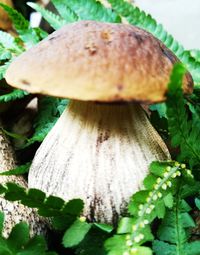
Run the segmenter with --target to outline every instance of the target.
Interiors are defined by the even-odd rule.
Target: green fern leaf
[[[26,223],[22,222],[20,223],[15,225],[12,230],[11,233],[7,239],[1,235],[0,238],[0,254],[5,255],[33,255],[37,254],[44,255],[55,255],[58,253],[52,252],[48,252],[47,249],[47,245],[43,237],[39,236],[36,236],[32,238],[30,238],[29,229],[28,225]],[[1,212],[0,211],[1,226],[3,226],[4,216],[5,215]]]
[[[105,241],[109,236],[110,235],[106,233],[99,230],[95,228],[91,228],[90,230],[84,238],[82,242],[76,247],[75,254],[77,255],[81,254],[82,255],[95,255],[93,254],[102,255],[107,255],[103,245]]]
[[[29,168],[30,168],[31,163],[30,162],[28,163],[24,164],[26,165],[21,165],[13,169],[6,171],[0,173],[0,175],[10,176],[13,175],[21,175],[27,173],[28,173]]]
[[[14,89],[13,91],[7,94],[1,95],[0,98],[0,102],[7,102],[12,101],[23,98],[27,95],[28,95],[28,92],[21,90],[18,89]],[[3,78],[4,75],[6,70],[7,70],[8,66],[7,64],[4,64],[6,65],[0,66],[0,78]]]
[[[127,18],[126,19],[129,23],[139,27],[148,31],[151,33],[165,44],[168,48],[172,50],[175,54],[186,66],[191,73],[196,84],[200,84],[200,62],[196,61],[191,55],[189,52],[184,50],[183,46],[178,43],[171,35],[166,32],[161,24],[157,24],[157,22],[150,16],[152,15],[148,15],[143,11],[142,11],[137,7],[133,4],[126,2],[123,0],[108,0],[108,1],[112,6],[112,7],[116,12],[117,13],[123,17]]]
[[[82,0],[73,0],[63,1],[53,0],[53,2],[56,6],[60,12],[63,5],[68,7],[69,8],[82,20],[96,20],[101,21],[112,22],[117,23],[115,22],[120,22],[120,17],[111,9],[105,8],[101,3],[96,1],[97,0],[86,0],[88,1]]]
[[[73,22],[78,20],[79,19],[75,12],[70,9],[66,3],[66,1],[62,0],[52,0],[52,2],[55,7],[58,11],[62,17],[67,23],[69,22]]]
[[[62,18],[46,9],[37,4],[30,2],[26,3],[32,8],[38,12],[41,13],[42,17],[56,30],[62,27],[66,22]]]
[[[25,145],[28,146],[37,141],[37,142],[41,142],[45,137],[54,125],[62,113],[65,108],[67,104],[67,100],[63,99],[59,99],[51,97],[43,97],[39,99],[38,113],[34,124],[35,131],[32,137],[32,138],[29,139],[27,144]]]
[[[0,237],[2,235],[3,231],[4,224],[5,216],[4,218],[4,213],[0,212]]]
[[[14,26],[17,31],[21,31],[26,30],[29,28],[29,22],[16,10],[2,3],[0,3],[0,5],[8,14],[11,19],[12,19],[13,23]]]
[[[165,242],[157,240],[156,239],[153,243],[153,249],[156,255],[161,255],[159,254],[166,255],[177,255],[176,250],[176,246],[171,244],[171,245]],[[183,253],[182,255],[184,255]]]
[[[171,76],[171,80],[169,84],[169,91],[167,101],[167,106],[168,126],[169,130],[172,140],[172,145],[175,147],[180,146],[181,152],[179,156],[181,160],[188,160],[192,166],[200,164],[200,149],[197,138],[199,137],[200,133],[200,122],[199,117],[195,117],[195,115],[193,112],[193,120],[189,121],[185,106],[186,104],[185,100],[182,93],[182,83],[183,77],[186,71],[184,67],[180,64],[177,64],[174,68]]]
[[[37,43],[46,36],[47,36],[47,33],[43,31],[39,28],[35,29],[30,27],[30,25],[28,21],[23,17],[23,15],[16,10],[4,4],[0,3],[0,7],[2,7],[8,14],[12,21],[15,28],[19,35],[19,36],[26,45],[27,47],[31,47],[35,44]]]
[[[7,69],[10,64],[10,62],[8,61],[2,65],[0,65],[0,80],[4,78],[5,73]],[[1,95],[0,98],[0,102],[2,99],[2,102],[6,100],[7,98],[8,97],[4,98],[4,95]]]
[[[119,223],[117,231],[117,235],[106,241],[105,246],[109,254],[117,254],[121,255],[126,254],[131,254],[131,251],[135,250],[135,254],[142,255],[140,248],[141,247],[145,249],[146,247],[140,246],[148,241],[152,241],[154,237],[151,232],[150,223],[156,218],[163,218],[165,215],[166,208],[172,208],[174,200],[172,195],[175,193],[178,179],[186,177],[183,176],[190,176],[191,172],[185,169],[185,165],[182,165],[177,162],[153,162],[150,166],[150,174],[145,178],[144,183],[144,187],[145,189],[135,193],[132,197],[130,201],[128,209],[131,217],[126,217],[121,219]],[[117,242],[119,242],[121,248],[118,247]]]
[[[4,49],[11,50],[9,51],[17,55],[22,53],[23,52],[23,48],[20,46],[19,45],[16,41],[14,37],[8,33],[1,31],[0,32],[0,44],[2,47]]]
[[[63,244],[66,248],[75,246],[81,242],[84,238],[87,233],[88,233],[92,226],[92,224],[88,224],[88,223],[79,219],[75,221],[65,233],[63,237]]]
[[[197,61],[200,62],[200,50],[194,49],[196,50],[193,50],[189,51],[190,55]]]
[[[0,61],[10,60],[12,57],[12,56],[11,52],[0,45]]]
[[[162,254],[167,255],[195,255],[199,254],[200,248],[200,241],[189,242],[190,236],[189,229],[195,226],[195,224],[192,218],[189,214],[191,209],[187,202],[183,199],[182,192],[187,187],[181,182],[178,187],[176,195],[176,199],[175,199],[173,208],[169,210],[166,214],[164,219],[159,227],[157,235],[159,236],[159,240],[154,241],[153,245],[153,249],[156,255],[160,255],[162,250]]]
[[[4,185],[0,184],[0,192],[7,200],[12,201],[19,201],[24,205],[34,208],[38,208],[38,213],[42,216],[49,216],[54,217],[60,216],[65,217],[69,214],[73,220],[73,221],[79,216],[83,209],[83,204],[82,200],[78,199],[71,200],[67,202],[58,197],[52,196],[47,197],[44,192],[41,191],[36,189],[30,189],[28,190],[14,183],[9,182]]]

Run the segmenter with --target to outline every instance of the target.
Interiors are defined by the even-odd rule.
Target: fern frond
[[[191,208],[188,204],[183,198],[182,193],[184,186],[183,182],[180,182],[178,186],[177,192],[175,198],[174,205],[172,209],[168,210],[159,228],[157,233],[159,240],[154,241],[153,245],[153,249],[156,255],[161,255],[159,254],[166,255],[198,255],[200,250],[200,241],[193,242],[189,241],[191,235],[190,228],[195,227],[194,221],[190,215]]]
[[[3,49],[8,50],[10,50],[10,52],[15,53],[17,55],[22,53],[23,52],[23,48],[18,45],[20,44],[18,44],[13,36],[6,32],[0,31],[0,45],[1,45]]]
[[[32,8],[38,12],[41,13],[42,17],[50,24],[50,26],[56,30],[60,28],[66,23],[65,20],[64,20],[59,16],[46,9],[39,5],[31,2],[26,3]]]
[[[29,27],[29,23],[23,16],[23,15],[16,10],[2,3],[0,3],[0,7],[2,7],[8,14],[11,19],[16,30],[16,31],[20,33],[20,32],[28,29]]]
[[[62,0],[52,0],[52,2],[55,7],[58,11],[62,18],[68,23],[77,21],[79,18],[73,10],[69,8],[67,4],[66,5],[66,1]]]
[[[164,43],[169,49],[173,51],[176,56],[185,64],[187,68],[191,73],[196,84],[200,84],[200,62],[196,61],[190,54],[189,52],[184,50],[183,46],[178,43],[170,34],[166,32],[161,24],[157,24],[156,20],[151,17],[151,15],[147,14],[143,11],[142,11],[132,3],[132,4],[127,2],[123,0],[109,0],[107,1],[111,4],[114,11],[123,17],[127,18],[126,19],[129,23],[139,27],[146,30],[152,34]]]
[[[28,138],[28,143],[25,145],[28,146],[36,141],[38,142],[42,142],[45,137],[54,125],[64,110],[67,104],[67,100],[50,97],[43,97],[39,99],[38,108],[38,113],[34,123],[34,127],[35,131],[33,135],[29,140]]]
[[[3,185],[1,183],[0,186],[0,194],[10,201],[20,201],[22,204],[32,208],[37,208],[38,210],[38,214],[42,216],[49,217],[53,217],[57,218],[58,216],[66,218],[67,215],[72,217],[69,219],[74,221],[79,216],[83,209],[83,204],[82,200],[78,199],[71,200],[67,202],[66,202],[62,199],[58,197],[52,196],[46,196],[45,193],[39,190],[35,189],[27,189],[18,185],[14,183],[7,183]],[[64,221],[62,225],[65,225]]]
[[[198,165],[200,164],[200,149],[198,141],[197,137],[198,138],[200,134],[200,122],[199,117],[194,118],[195,114],[193,112],[193,116],[192,120],[189,120],[189,116],[186,112],[186,102],[183,96],[182,89],[182,83],[183,77],[186,71],[184,67],[180,64],[177,64],[174,68],[171,76],[171,80],[169,86],[169,91],[166,104],[167,106],[168,126],[169,130],[172,140],[172,146],[176,147],[180,146],[181,151],[179,157],[183,160],[188,160],[191,166]]]
[[[11,232],[9,237],[6,239],[2,234],[4,218],[4,216],[3,212],[0,212],[0,223],[1,227],[0,244],[0,254],[9,255],[18,255],[23,254],[32,255],[36,254],[47,255],[55,255],[58,253],[52,252],[48,252],[47,249],[47,245],[43,236],[36,236],[32,238],[30,238],[29,229],[28,225],[24,222],[19,223],[14,226]]]
[[[120,17],[111,9],[109,8],[105,8],[101,3],[96,1],[97,0],[86,0],[88,1],[82,0],[70,0],[66,1],[62,0],[61,1],[53,0],[53,2],[57,7],[60,12],[63,5],[68,7],[69,8],[82,20],[94,20],[110,22],[116,23],[121,21]],[[63,17],[63,12],[62,15]]]
[[[177,180],[183,176],[187,175],[191,176],[190,170],[186,170],[184,165],[182,165],[177,162],[155,162],[150,165],[150,174],[145,178],[144,183],[144,187],[145,189],[138,192],[133,195],[129,204],[129,212],[131,217],[122,218],[118,226],[117,235],[111,238],[106,241],[105,246],[107,251],[109,255],[113,254],[117,254],[121,255],[126,254],[130,254],[134,250],[136,254],[141,255],[145,254],[143,250],[147,249],[146,254],[151,254],[149,248],[141,246],[148,241],[152,241],[154,237],[151,233],[150,224],[156,217],[161,218],[165,217],[165,212],[166,208],[172,208],[173,204],[173,196],[175,188],[177,184]]]
[[[0,102],[7,102],[12,101],[23,98],[27,95],[28,95],[28,92],[22,90],[16,89],[13,90],[13,91],[7,94],[1,95],[0,98]],[[5,67],[4,68],[2,76],[3,74],[4,76],[5,71],[6,71],[8,66],[0,66],[0,78],[1,76],[1,68]],[[3,79],[3,76],[2,77]]]
[[[189,52],[192,57],[197,61],[200,62],[200,50],[194,49],[195,50],[190,50]]]
[[[13,175],[21,175],[27,173],[28,173],[31,163],[29,162],[24,165],[21,165],[13,169],[6,171],[0,173],[0,175],[10,176]]]
[[[10,63],[9,61],[7,62],[2,65],[0,65],[0,80],[4,78],[5,73]],[[1,97],[4,97],[4,95],[2,96],[0,96],[0,100],[1,102]],[[4,101],[4,98],[2,98],[2,101]]]
[[[10,60],[12,57],[12,56],[11,52],[0,45],[0,61]]]
[[[2,3],[0,3],[0,7],[2,7],[7,13],[11,19],[13,23],[14,27],[18,33],[20,38],[21,38],[28,48],[29,47],[30,47],[37,43],[42,39],[43,39],[44,34],[47,34],[39,28],[35,29],[30,27],[30,23],[23,17],[23,15],[16,10]]]

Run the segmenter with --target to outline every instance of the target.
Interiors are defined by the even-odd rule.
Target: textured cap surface
[[[171,71],[174,63],[178,61],[174,54],[170,51],[157,39],[147,32],[131,25],[104,23],[93,21],[82,21],[66,25],[59,30],[53,33],[44,40],[14,60],[8,69],[6,75],[6,79],[9,84],[33,93],[39,93],[68,98],[82,100],[105,101],[105,102],[116,101],[125,101],[158,102],[164,100]],[[184,80],[184,92],[188,93],[192,91],[192,78],[188,73]]]

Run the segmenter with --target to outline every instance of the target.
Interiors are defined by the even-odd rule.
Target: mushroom
[[[164,101],[170,74],[174,64],[178,60],[162,43],[147,32],[131,25],[104,23],[93,21],[82,21],[66,25],[14,60],[8,69],[6,75],[6,80],[11,85],[35,93],[39,93],[72,99],[64,112],[47,136],[38,150],[33,161],[29,175],[29,187],[41,189],[47,193],[56,195],[65,199],[82,198],[85,203],[84,215],[91,221],[116,222],[117,218],[124,213],[128,200],[132,194],[141,188],[142,181],[148,172],[148,165],[154,160],[163,160],[170,159],[170,155],[166,146],[149,121],[139,102],[146,103],[152,103]],[[192,78],[188,73],[184,78],[184,92],[188,93],[192,91]]]
[[[47,225],[42,218],[38,216],[36,210],[23,205],[18,202],[12,202],[8,201],[1,197],[0,200],[0,211],[4,211],[5,218],[3,234],[7,238],[15,224],[20,223],[18,222],[24,221],[28,223],[30,227],[30,233],[32,237],[35,234],[46,234],[47,230]],[[12,169],[16,167],[15,157],[14,152],[7,138],[4,133],[0,129],[0,172],[3,172]],[[10,176],[2,175],[0,178],[0,184],[4,184],[8,182],[13,182],[23,187],[27,188],[27,183],[23,177],[24,176]],[[1,121],[0,123],[0,128],[2,128]]]

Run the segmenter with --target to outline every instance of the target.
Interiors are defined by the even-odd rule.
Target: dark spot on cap
[[[112,41],[112,32],[108,31],[102,31],[101,34],[101,38],[108,44],[110,44]]]
[[[117,85],[117,87],[118,91],[122,91],[124,86],[121,84]]]
[[[141,34],[134,32],[132,32],[127,35],[132,36],[137,40],[137,41],[140,45],[144,40],[143,36]]]
[[[21,81],[23,85],[30,86],[30,82],[26,81],[28,80],[22,79]]]
[[[164,56],[168,58],[171,62],[173,64],[177,62],[178,60],[174,54],[164,46],[165,45],[160,44],[160,48]]]
[[[86,51],[87,49],[90,55],[95,55],[97,51],[97,46],[93,43],[88,43],[85,47]]]
[[[51,36],[53,37],[49,38],[49,41],[56,39],[56,36]]]

